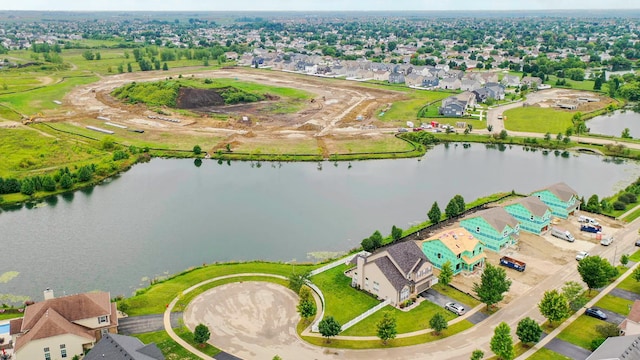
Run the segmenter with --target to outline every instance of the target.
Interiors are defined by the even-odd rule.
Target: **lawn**
[[[566,78],[564,79],[571,89],[593,91],[595,81],[592,80],[576,81]],[[548,84],[556,88],[556,81],[559,79],[554,75],[549,75],[547,81],[545,81],[545,84]]]
[[[558,338],[588,350],[590,349],[591,341],[596,338],[601,337],[596,330],[597,325],[605,324],[605,321],[584,315],[581,315],[558,335]]]
[[[143,333],[133,335],[146,344],[155,343],[165,356],[168,359],[193,360],[200,360],[200,357],[192,354],[170,338],[168,334],[164,331],[159,331],[155,332]]]
[[[632,274],[628,276],[616,287],[620,289],[625,290],[638,294],[640,294],[640,282],[639,282],[634,279]]]
[[[387,306],[340,334],[342,335],[363,336],[375,336],[377,332],[376,324],[382,319],[385,312],[390,312],[397,322],[397,330],[399,334],[430,328],[429,321],[436,313],[441,313],[448,322],[458,316],[427,300],[424,300],[415,308],[409,311],[403,311],[392,306]]]
[[[473,297],[458,290],[450,286],[446,286],[438,283],[433,286],[433,289],[457,301],[467,305],[473,308],[482,303]]]
[[[198,349],[202,352],[213,357],[222,351],[213,346],[207,343],[204,347],[202,347],[194,341],[194,334],[186,326],[182,326],[174,329],[175,333],[189,344],[194,347]]]
[[[640,261],[640,249],[630,256],[629,260],[632,261],[636,262]]]
[[[232,146],[232,150],[235,152],[247,153],[259,155],[260,154],[312,154],[317,155],[321,154],[321,149],[319,148],[317,140],[313,139],[287,138],[281,138],[276,141],[261,137],[255,137],[253,138],[243,139],[243,141],[236,145]]]
[[[163,313],[169,303],[182,291],[204,280],[225,275],[245,273],[264,273],[281,275],[288,277],[291,273],[291,266],[287,264],[258,262],[249,262],[245,263],[213,264],[186,271],[164,281],[155,284],[150,287],[144,289],[138,290],[136,295],[125,300],[128,306],[127,313],[132,316]],[[302,271],[311,270],[317,267],[317,265],[305,265],[301,264],[296,266],[296,271]]]
[[[331,154],[368,153],[391,152],[400,152],[412,150],[414,148],[410,144],[403,140],[397,139],[395,136],[389,135],[382,138],[378,137],[364,140],[364,139],[355,140],[349,139],[339,139],[327,138],[324,141]]]
[[[93,161],[97,162],[110,156],[110,154],[96,148],[81,143],[62,140],[47,136],[32,130],[14,128],[16,129],[0,129],[0,154],[12,154],[0,161],[0,177],[16,177],[43,172],[47,169],[63,166],[71,166],[75,164],[85,164]]]
[[[599,301],[595,305],[595,306],[608,310],[615,312],[622,315],[628,315],[630,307],[633,303],[633,301],[607,294]]]
[[[312,277],[311,280],[323,293],[325,298],[326,304],[325,316],[333,316],[340,324],[344,324],[373,307],[381,303],[370,295],[364,292],[351,287],[351,279],[342,273],[347,269],[346,265],[341,265]]]
[[[565,132],[572,124],[573,112],[557,110],[549,108],[529,107],[520,107],[514,109],[508,110],[504,113],[508,120],[504,121],[505,128],[508,130],[524,132],[549,133],[555,138],[556,134]]]
[[[415,345],[438,340],[458,333],[470,328],[474,325],[466,319],[451,326],[446,330],[445,330],[438,336],[434,335],[433,332],[426,334],[403,338],[397,338],[389,341],[387,345],[383,345],[380,340],[367,340],[363,341],[347,340],[331,340],[328,344],[324,338],[312,337],[303,337],[304,340],[314,345],[335,348],[360,349],[382,348],[386,348],[406,346]]]
[[[420,109],[429,103],[443,99],[451,95],[452,93],[431,91],[416,90],[408,94],[408,100],[398,101],[393,104],[389,110],[382,115],[380,113],[376,114],[379,120],[388,122],[391,121],[400,121],[404,123],[406,121],[421,121],[418,118],[418,113]],[[436,106],[434,103],[431,107]]]
[[[572,359],[563,355],[548,349],[544,348],[542,348],[534,353],[534,354],[527,359],[532,360],[570,360]]]

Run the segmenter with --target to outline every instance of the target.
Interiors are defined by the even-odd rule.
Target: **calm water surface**
[[[138,165],[120,177],[92,189],[51,199],[40,207],[0,212],[0,232],[3,246],[0,273],[17,270],[20,275],[8,283],[0,285],[0,293],[28,295],[41,300],[43,288],[52,287],[59,295],[99,289],[129,296],[136,288],[148,285],[148,278],[176,272],[192,266],[219,261],[260,259],[286,261],[310,261],[310,252],[338,252],[357,247],[362,239],[378,229],[388,235],[393,224],[404,228],[424,219],[433,202],[438,201],[442,210],[455,194],[460,194],[468,201],[497,192],[514,190],[526,193],[563,180],[586,197],[592,194],[609,195],[639,177],[640,169],[635,162],[615,163],[606,158],[589,155],[554,156],[553,152],[545,156],[542,151],[530,152],[517,147],[500,151],[475,143],[467,150],[462,146],[436,147],[420,160],[414,159],[366,161],[347,163],[318,163],[262,163],[236,162],[220,165],[215,161],[205,161],[198,169],[191,160],[156,159],[147,164]]]
[[[591,133],[620,137],[624,129],[627,128],[630,130],[630,135],[634,138],[640,138],[640,114],[629,110],[623,112],[619,110],[613,113],[599,116],[587,121],[587,127],[589,127]]]

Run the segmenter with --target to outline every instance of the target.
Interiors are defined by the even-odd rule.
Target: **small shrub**
[[[620,201],[615,201],[612,206],[614,210],[619,210],[617,211],[625,210],[626,208],[626,204]]]

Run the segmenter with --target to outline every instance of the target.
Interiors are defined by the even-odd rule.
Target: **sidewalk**
[[[612,283],[605,288],[582,308],[572,315],[539,342],[526,352],[515,359],[518,360],[522,360],[526,359],[542,348],[548,343],[580,316],[584,313],[584,308],[591,307],[597,302],[615,288],[640,265],[640,261],[628,269],[628,270]]]

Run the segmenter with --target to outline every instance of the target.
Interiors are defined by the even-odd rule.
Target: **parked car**
[[[404,128],[398,128],[398,132],[403,133],[409,132],[408,131],[408,129]]]
[[[445,304],[445,309],[449,310],[458,315],[463,315],[465,312],[465,308],[461,305],[457,303],[453,302],[449,302]]]
[[[582,223],[586,223],[590,225],[596,226],[600,226],[600,225],[595,219],[582,215],[580,217],[579,215],[578,221]]]
[[[586,232],[593,233],[597,233],[601,231],[603,229],[599,226],[591,225],[581,225],[580,230]]]
[[[609,246],[613,241],[613,237],[609,237],[602,238],[602,240],[600,242],[601,245],[605,246]]]
[[[640,246],[640,239],[637,239],[635,243],[635,246]]]
[[[564,229],[556,227],[551,228],[551,235],[553,236],[569,242],[573,242],[576,240],[575,239],[572,234],[568,231]]]
[[[593,308],[587,308],[585,311],[585,315],[591,316],[602,320],[606,320],[607,319],[607,315],[599,309]]]
[[[579,261],[589,256],[589,253],[585,251],[579,251],[576,256],[576,260]]]

